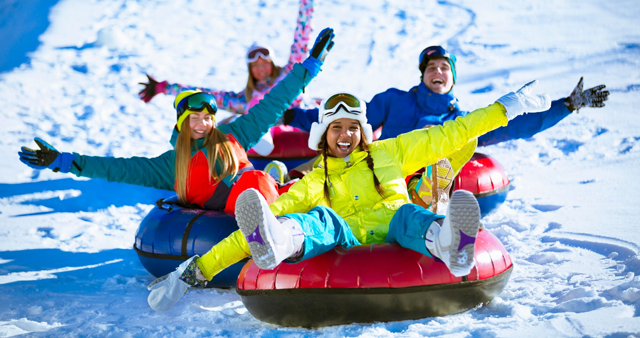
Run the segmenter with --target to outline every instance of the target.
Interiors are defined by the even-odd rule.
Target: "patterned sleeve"
[[[186,86],[176,83],[166,85],[166,95],[170,95],[175,96],[182,92],[189,90],[200,90],[204,92],[211,93],[215,97],[219,109],[223,109],[234,113],[245,114],[248,110],[248,103],[246,99],[244,91],[237,92],[216,90],[201,87]]]
[[[314,7],[313,0],[300,0],[300,6],[297,24],[294,36],[294,40],[291,49],[290,57],[288,63],[283,70],[284,73],[288,73],[292,69],[294,64],[302,62],[308,55],[308,49],[309,37],[312,31],[311,19],[313,15]]]

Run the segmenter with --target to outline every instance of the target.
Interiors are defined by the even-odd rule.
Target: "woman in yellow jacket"
[[[526,112],[544,111],[550,107],[550,98],[546,95],[535,95],[531,91],[535,81],[516,91],[503,96],[494,104],[438,126],[402,134],[395,138],[369,143],[372,139],[371,125],[367,124],[365,102],[350,94],[342,93],[331,96],[321,104],[319,122],[312,125],[308,146],[321,152],[317,167],[294,185],[269,206],[258,190],[250,189],[240,194],[236,203],[236,218],[240,229],[215,246],[205,255],[189,259],[172,273],[153,282],[149,287],[151,291],[148,300],[152,308],[161,311],[169,309],[190,286],[203,284],[221,270],[250,254],[261,269],[272,269],[283,261],[298,262],[326,252],[336,246],[350,247],[355,245],[388,242],[397,242],[402,246],[442,260],[454,275],[463,276],[469,273],[474,264],[475,238],[480,225],[480,211],[474,196],[467,191],[458,191],[452,195],[446,216],[438,215],[410,202],[404,177],[451,154],[479,136],[506,124],[511,119]]]

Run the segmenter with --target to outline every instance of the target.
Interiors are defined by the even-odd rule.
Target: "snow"
[[[158,314],[148,307],[146,285],[153,280],[131,249],[136,228],[158,198],[169,196],[168,192],[30,169],[19,162],[17,153],[21,145],[34,146],[33,137],[42,137],[60,150],[100,156],[156,156],[168,149],[174,118],[170,97],[157,97],[148,105],[136,97],[146,73],[175,82],[229,90],[241,90],[246,80],[245,51],[253,42],[268,42],[277,53],[277,64],[285,63],[297,14],[297,0],[256,0],[211,2],[202,0],[98,0],[22,1],[8,0],[0,3],[0,136],[0,260],[0,337],[28,336],[205,337],[209,336],[490,337],[640,337],[639,194],[636,174],[640,161],[640,25],[640,4],[633,0],[499,1],[403,1],[357,0],[346,2],[317,0],[314,20],[315,34],[328,25],[336,30],[336,44],[317,79],[306,89],[311,97],[323,97],[343,88],[367,99],[391,86],[407,90],[418,83],[417,55],[427,45],[442,44],[458,56],[456,93],[464,110],[482,107],[533,79],[539,79],[538,88],[556,98],[567,96],[583,75],[586,89],[604,82],[612,93],[604,109],[585,108],[535,137],[479,149],[497,159],[507,171],[513,184],[507,202],[495,213],[484,218],[482,223],[504,243],[514,262],[514,271],[504,292],[490,304],[454,316],[388,323],[346,325],[318,329],[282,328],[253,319],[234,290],[190,290],[171,311]]]

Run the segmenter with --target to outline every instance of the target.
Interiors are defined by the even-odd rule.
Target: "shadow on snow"
[[[0,48],[0,73],[9,71],[18,66],[29,61],[28,54],[36,50],[40,43],[39,36],[45,32],[49,25],[49,14],[51,9],[57,4],[58,0],[7,0],[0,2],[0,41],[2,41],[2,48]]]
[[[110,206],[120,207],[129,205],[134,206],[139,203],[146,204],[151,204],[162,198],[166,198],[175,194],[174,192],[122,183],[108,182],[101,179],[79,180],[69,179],[13,184],[0,184],[0,198],[6,198],[50,191],[71,190],[77,190],[81,193],[77,196],[64,196],[48,197],[42,200],[36,197],[20,202],[18,204],[43,206],[52,209],[52,211],[37,214],[43,214],[61,212],[93,211],[106,208]],[[35,214],[21,214],[13,217],[30,216]]]

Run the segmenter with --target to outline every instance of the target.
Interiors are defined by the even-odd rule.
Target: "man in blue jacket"
[[[419,66],[422,75],[420,84],[407,91],[391,88],[374,96],[367,104],[366,110],[367,118],[374,130],[382,126],[382,132],[379,139],[391,138],[403,133],[433,125],[438,125],[469,113],[460,110],[452,89],[456,81],[455,57],[440,46],[431,46],[424,49],[420,55]],[[524,114],[510,122],[508,126],[499,128],[479,138],[478,145],[485,146],[513,139],[528,138],[553,126],[573,112],[585,107],[603,107],[610,92],[603,90],[606,85],[600,85],[583,91],[583,78],[568,97],[555,100],[549,110],[538,114]],[[308,110],[297,108],[286,111],[283,123],[309,132],[312,122],[318,122],[318,108]]]
[[[459,109],[456,98],[453,93],[453,87],[456,81],[455,55],[448,53],[442,46],[431,46],[424,49],[419,56],[419,69],[421,73],[421,83],[407,91],[391,88],[374,96],[366,107],[367,118],[374,130],[383,127],[379,139],[387,139],[414,130],[442,123],[470,113]],[[609,94],[604,84],[583,91],[583,80],[582,77],[570,96],[553,101],[550,110],[536,114],[524,114],[511,121],[507,126],[499,128],[478,138],[478,146],[484,146],[515,139],[528,138],[555,125],[573,112],[585,107],[604,107]],[[312,122],[317,122],[319,109],[306,110],[298,108],[285,111],[283,123],[309,132]],[[307,170],[295,168],[302,173]]]

